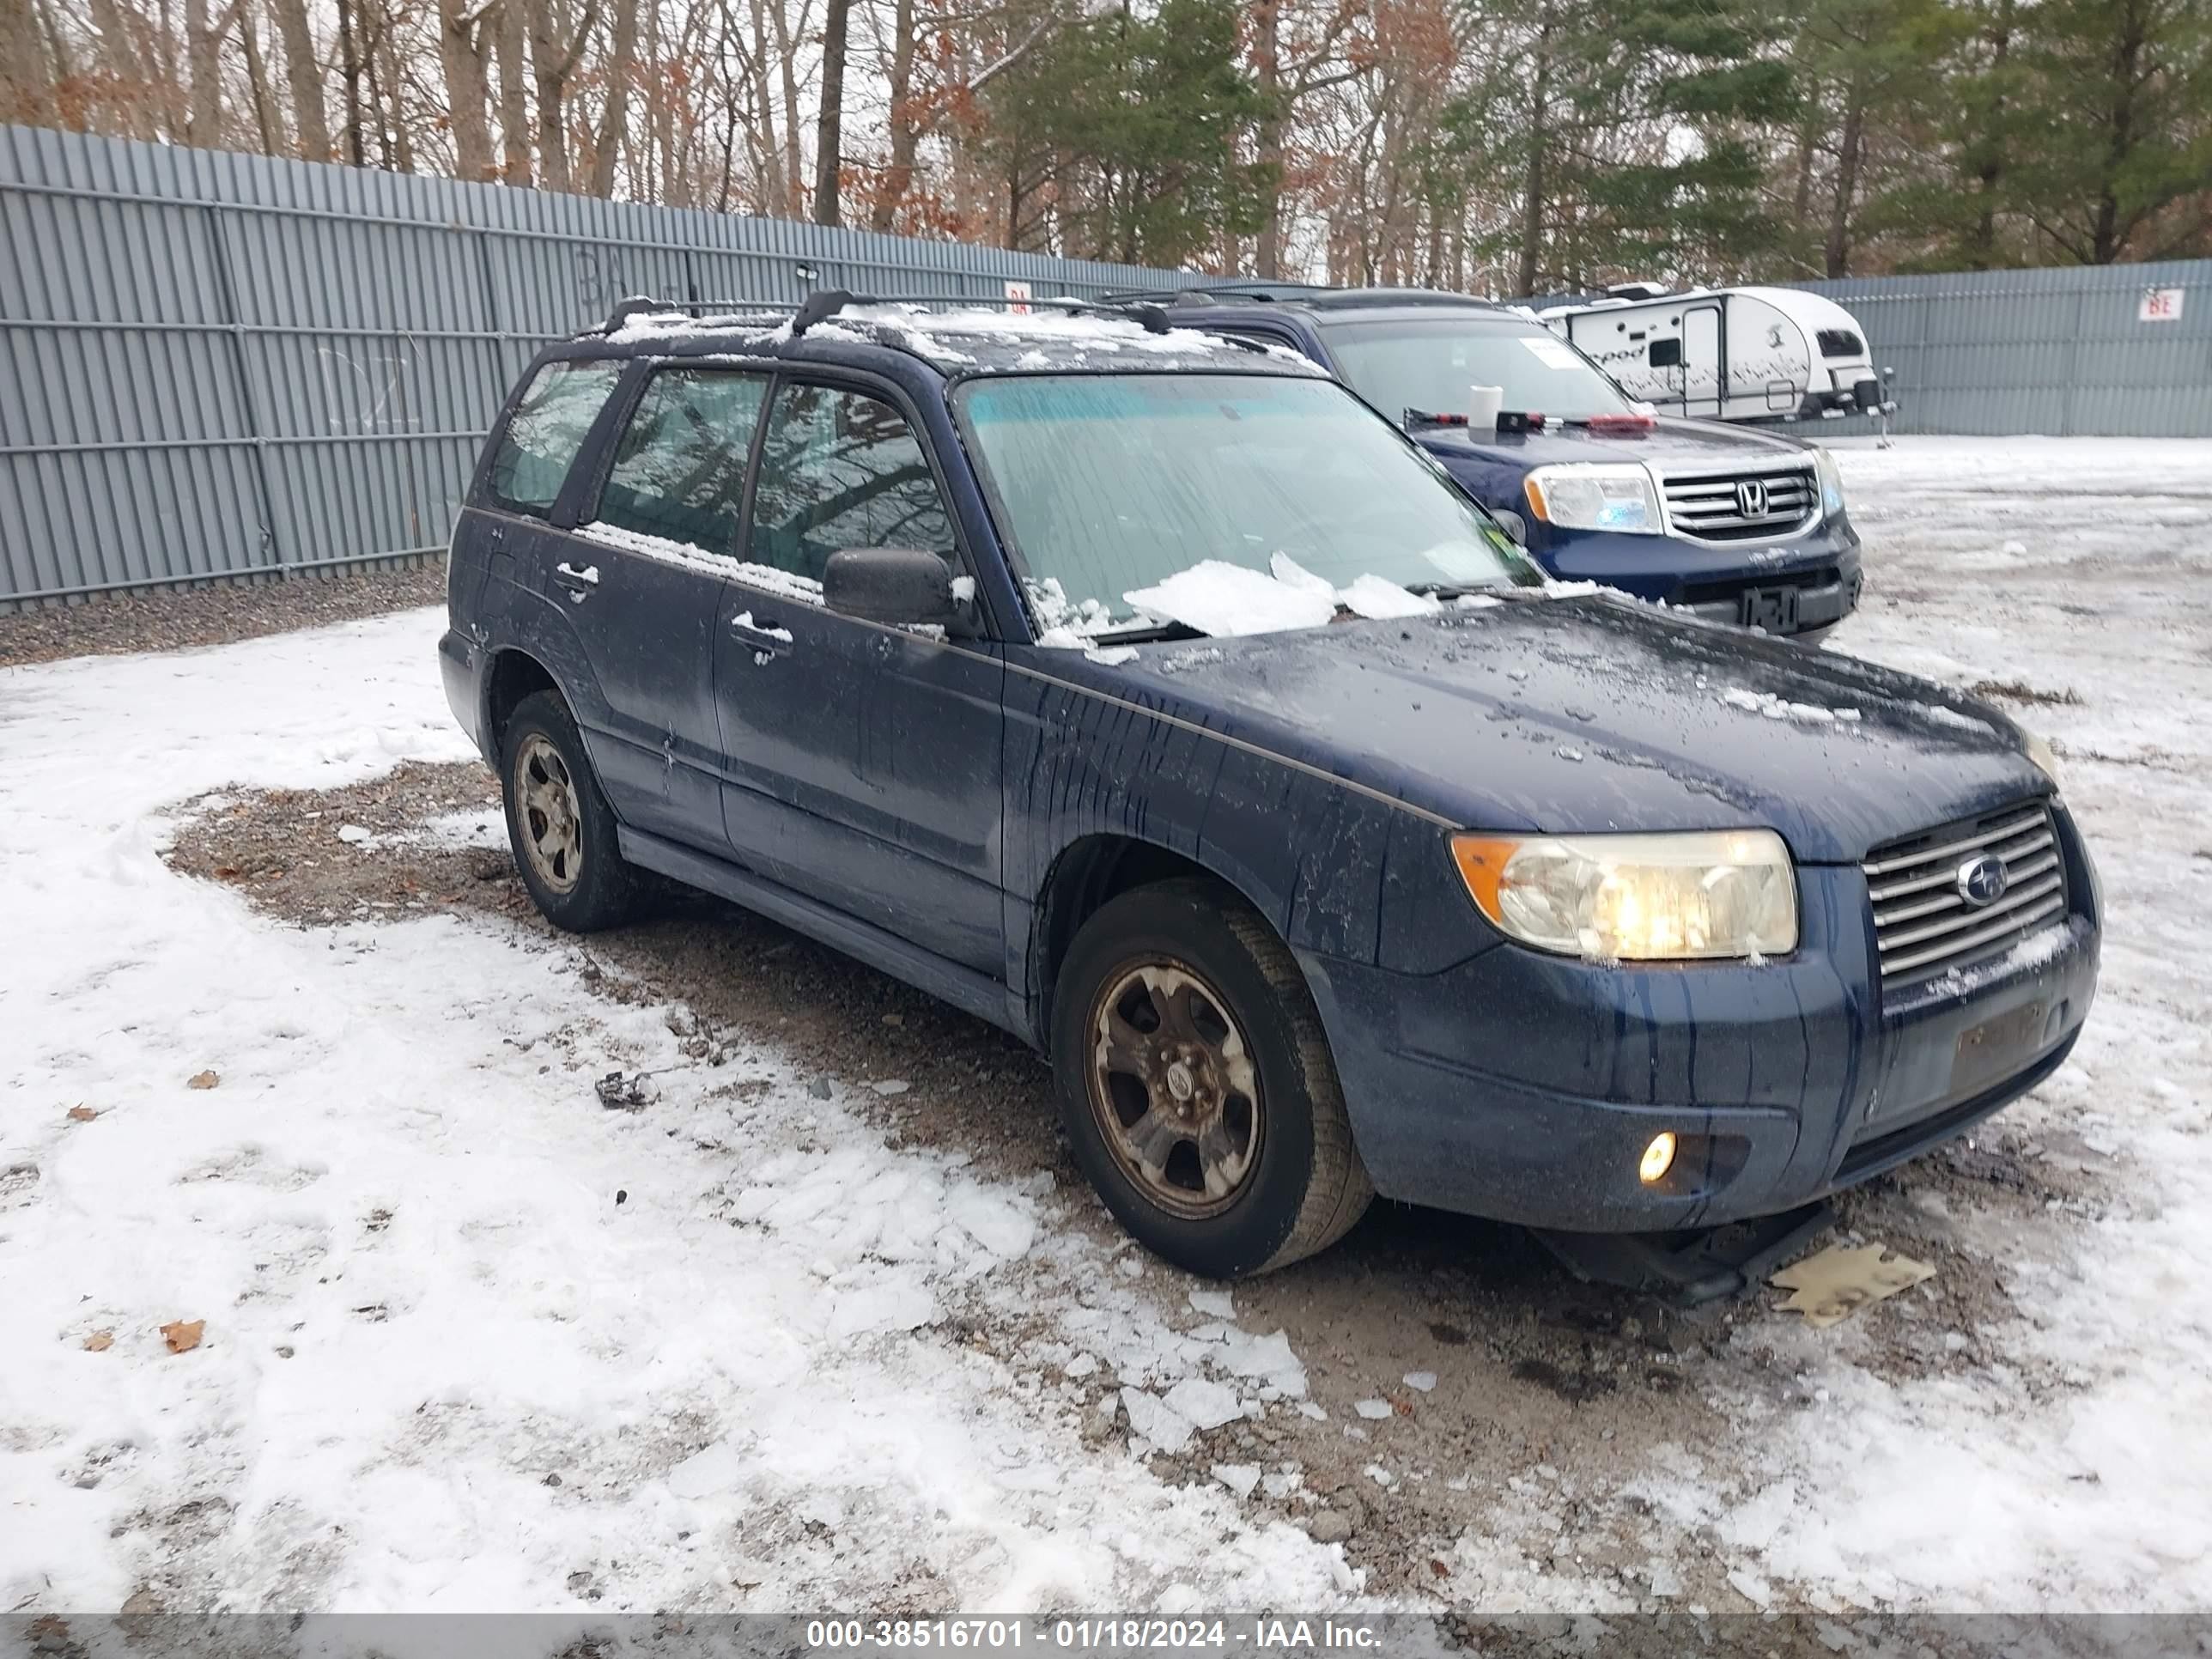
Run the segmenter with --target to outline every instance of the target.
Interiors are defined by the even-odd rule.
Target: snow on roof
[[[1174,327],[1155,332],[1131,317],[1109,312],[1051,310],[1020,314],[996,306],[939,310],[909,303],[857,303],[812,325],[799,338],[805,342],[883,345],[908,351],[948,370],[1100,367],[1100,361],[1161,366],[1179,362],[1263,362],[1319,376],[1326,371],[1287,347],[1229,340],[1200,330]],[[602,337],[613,345],[726,340],[756,349],[781,348],[794,342],[792,320],[751,311],[696,318],[674,310],[634,315]]]

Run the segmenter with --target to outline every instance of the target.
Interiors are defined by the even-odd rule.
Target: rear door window
[[[547,363],[533,378],[500,437],[487,477],[487,489],[498,504],[514,511],[540,517],[549,514],[586,437],[624,368],[619,362]]]
[[[926,550],[954,558],[952,526],[921,441],[896,408],[878,398],[836,387],[790,384],[781,389],[763,448],[748,559],[818,583],[832,553],[848,549],[887,546]]]
[[[597,522],[726,557],[733,556],[739,538],[745,469],[768,384],[767,376],[723,370],[664,369],[648,380],[620,441],[594,515]]]

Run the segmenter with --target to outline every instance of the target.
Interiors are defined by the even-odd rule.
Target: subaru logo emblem
[[[2008,872],[2002,859],[1985,852],[1969,859],[1959,866],[1954,878],[1956,890],[1966,904],[1978,908],[1990,906],[2003,896],[2009,884]]]
[[[1768,497],[1765,484],[1759,479],[1747,478],[1738,481],[1735,489],[1735,500],[1740,515],[1745,519],[1754,520],[1765,518],[1768,512]]]

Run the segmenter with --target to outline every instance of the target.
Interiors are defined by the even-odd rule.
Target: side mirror
[[[1509,508],[1492,508],[1491,514],[1517,545],[1526,548],[1528,541],[1528,532],[1526,521],[1519,513]]]
[[[823,602],[829,610],[862,620],[895,626],[933,625],[955,629],[966,620],[966,609],[953,595],[953,573],[943,556],[923,550],[885,547],[839,550],[829,558],[823,574]]]

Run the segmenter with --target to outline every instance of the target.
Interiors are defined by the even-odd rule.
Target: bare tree
[[[345,118],[343,133],[346,157],[355,167],[367,166],[367,158],[362,100],[363,60],[356,0],[336,0],[340,48],[341,86]]]
[[[274,156],[284,154],[283,131],[259,38],[259,24],[250,7],[241,4],[234,8],[252,97],[256,133],[263,155]]]
[[[526,187],[532,182],[533,165],[529,114],[529,82],[526,58],[526,25],[523,0],[496,0],[491,16],[499,82],[499,107],[503,161],[501,177],[509,185]]]
[[[307,13],[307,0],[271,0],[273,15],[285,58],[285,73],[292,102],[296,153],[305,160],[329,161],[333,155],[325,107],[323,73]]]
[[[211,148],[219,146],[222,139],[221,37],[228,28],[228,17],[210,23],[206,0],[185,0],[184,18],[191,98],[185,141],[195,145]]]
[[[52,125],[56,112],[52,72],[48,53],[40,40],[30,0],[0,0],[0,120],[40,125]]]
[[[473,181],[495,177],[488,117],[489,93],[483,35],[485,15],[495,0],[438,0],[440,52],[459,177]]]
[[[605,94],[601,120],[596,133],[589,184],[590,194],[604,198],[612,195],[626,125],[630,85],[636,58],[639,0],[612,0],[615,7],[612,27],[611,55],[607,70]]]
[[[841,223],[840,192],[844,84],[852,0],[825,0],[825,18],[817,134],[817,172],[813,208],[814,222],[829,227]]]
[[[920,113],[912,107],[916,46],[915,0],[896,0],[888,76],[889,161],[874,196],[870,215],[871,228],[879,232],[889,232],[914,185],[915,161],[923,130]]]
[[[588,0],[572,30],[568,0],[535,0],[531,20],[531,44],[538,106],[538,143],[543,187],[563,192],[574,188],[568,137],[567,102],[571,84],[597,20],[599,0]]]

